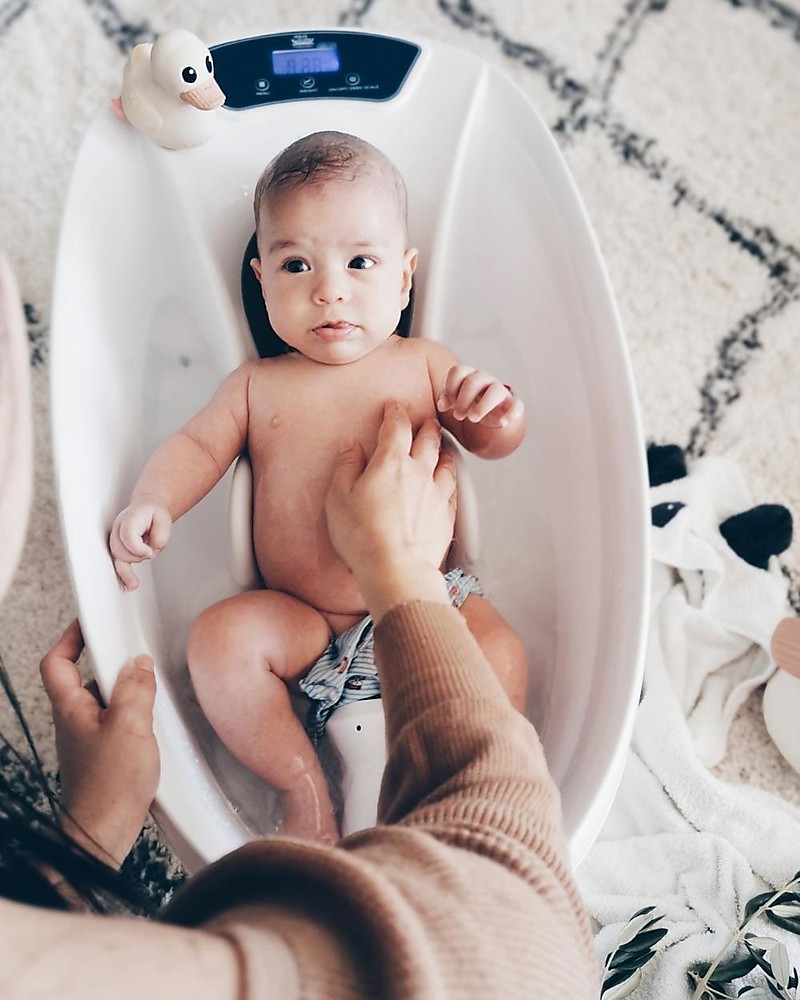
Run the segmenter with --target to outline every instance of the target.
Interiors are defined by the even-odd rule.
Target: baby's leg
[[[527,697],[528,675],[527,657],[522,640],[495,608],[484,598],[476,594],[470,594],[459,609],[472,633],[495,672],[514,707],[521,712],[525,711]]]
[[[297,599],[275,590],[250,591],[224,600],[204,611],[193,623],[188,640],[188,664],[194,688],[203,711],[223,743],[240,762],[282,792],[283,830],[287,835],[332,842],[338,839],[338,831],[325,777],[315,751],[293,709],[289,692],[326,648],[330,638],[330,628],[320,612]]]

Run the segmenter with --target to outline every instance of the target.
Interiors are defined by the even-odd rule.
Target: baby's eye
[[[367,269],[373,267],[376,263],[374,259],[369,257],[359,255],[351,259],[347,266],[356,269]]]
[[[282,269],[290,273],[301,273],[310,269],[308,263],[301,259],[292,259],[285,261],[282,265]]]

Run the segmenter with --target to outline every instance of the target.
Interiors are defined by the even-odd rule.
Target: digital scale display
[[[295,101],[340,99],[356,101],[386,101],[395,96],[404,84],[420,51],[416,44],[400,39],[357,31],[316,31],[263,35],[213,46],[214,75],[226,96],[225,108],[236,111]]]
[[[339,70],[340,64],[337,46],[333,44],[329,44],[312,48],[284,50],[272,50],[272,67],[275,75],[303,75],[333,73]]]

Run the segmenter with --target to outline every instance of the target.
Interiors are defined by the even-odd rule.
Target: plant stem
[[[693,994],[691,1000],[700,1000],[709,983],[713,977],[713,973],[731,949],[741,940],[744,931],[751,921],[765,912],[785,893],[799,881],[794,876],[790,881],[776,891],[740,925],[735,934],[730,937],[723,948],[714,959],[706,972],[699,981]]]

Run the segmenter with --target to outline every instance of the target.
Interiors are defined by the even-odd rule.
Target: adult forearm
[[[504,831],[526,845],[547,845],[547,850],[565,854],[558,793],[548,771],[539,739],[530,723],[511,706],[499,682],[459,613],[451,607],[425,601],[396,606],[382,618],[376,630],[376,660],[380,669],[386,724],[388,757],[379,812],[381,822],[397,822],[416,815],[427,822],[453,822],[482,825]]]

